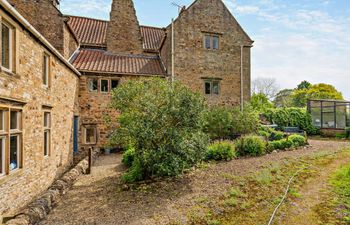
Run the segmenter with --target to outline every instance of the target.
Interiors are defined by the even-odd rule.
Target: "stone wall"
[[[0,216],[10,216],[16,213],[18,209],[26,205],[35,197],[50,186],[56,177],[62,174],[72,163],[73,150],[71,149],[72,133],[72,124],[74,112],[77,112],[78,106],[73,105],[77,102],[76,88],[79,80],[76,74],[54,55],[50,52],[29,33],[14,21],[8,17],[9,22],[15,27],[16,47],[15,53],[16,57],[16,65],[14,74],[3,71],[0,72],[0,99],[2,104],[9,105],[13,103],[22,106],[23,131],[22,136],[22,144],[23,148],[22,153],[22,168],[11,172],[7,175],[0,176]],[[51,110],[51,151],[49,156],[45,157],[43,148],[44,144],[43,112],[44,108]],[[42,79],[44,58],[44,53],[50,54],[51,84],[49,88],[44,87]],[[0,10],[1,16],[7,16],[6,12]]]
[[[218,104],[235,105],[240,104],[241,66],[241,45],[251,46],[252,42],[222,2],[221,0],[204,0],[197,1],[187,9],[182,11],[179,17],[174,21],[175,35],[175,78],[191,88],[191,89],[204,94],[204,78],[214,78],[220,80],[220,85],[221,93],[217,96],[206,96],[209,104]],[[245,47],[243,59],[244,65],[244,98],[246,101],[250,99],[250,47]],[[167,68],[168,74],[171,74],[171,24],[167,29],[167,38],[161,51],[161,55]],[[219,37],[219,50],[208,50],[204,48],[204,36],[207,34],[214,35]]]
[[[140,79],[140,76],[126,75],[108,75],[90,74],[91,73],[82,75],[80,81],[79,94],[80,116],[79,147],[79,151],[83,153],[90,147],[96,147],[103,148],[107,142],[112,130],[116,127],[115,126],[107,127],[104,119],[107,116],[109,116],[115,120],[120,113],[109,108],[111,100],[111,93],[101,93],[99,89],[97,92],[90,92],[88,88],[88,80],[94,78],[100,80],[100,79],[115,80],[119,80],[119,85],[130,80],[135,79]],[[89,145],[90,144],[85,144],[83,131],[85,126],[95,126],[97,129],[97,143]],[[84,157],[84,154],[79,157],[81,158]]]
[[[53,0],[37,0],[33,1],[23,0],[8,0],[9,3],[14,6],[19,13],[26,19],[57,49],[64,57],[68,59],[71,55],[71,53],[75,51],[78,45],[78,44],[74,38],[73,34],[69,31],[65,22],[66,18],[62,14],[53,4]]]
[[[110,17],[110,21],[108,25],[107,36],[107,50],[114,53],[135,54],[139,54],[143,53],[142,41],[139,23],[137,19],[136,12],[132,0],[113,0]]]

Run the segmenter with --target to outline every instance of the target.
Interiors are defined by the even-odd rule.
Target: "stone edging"
[[[65,173],[62,177],[54,182],[48,190],[44,192],[41,196],[28,205],[22,212],[17,215],[12,219],[6,222],[6,225],[28,225],[37,224],[47,216],[50,212],[57,204],[60,200],[62,196],[66,194],[67,192],[72,186],[79,176],[86,173],[89,165],[88,160],[89,162],[88,156],[81,161],[73,168],[69,171]],[[95,149],[97,150],[93,150],[93,161],[97,158],[99,153],[99,149]]]

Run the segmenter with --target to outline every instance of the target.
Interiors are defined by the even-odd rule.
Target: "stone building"
[[[0,0],[1,43],[0,92],[0,224],[3,217],[11,215],[31,201],[36,196],[52,184],[54,179],[65,171],[72,163],[73,154],[72,149],[73,117],[79,113],[77,88],[80,74],[66,59],[5,0]]]
[[[210,104],[238,105],[250,98],[250,50],[253,42],[238,23],[221,0],[196,0],[187,8],[183,8],[177,19],[166,28],[162,28],[139,25],[132,0],[113,0],[109,21],[73,16],[62,15],[59,9],[59,0],[0,0],[0,17],[2,25],[0,83],[0,215],[10,215],[48,187],[72,162],[73,154],[81,157],[89,147],[104,147],[112,129],[104,124],[105,115],[118,116],[118,112],[110,110],[111,90],[128,80],[155,77],[178,80],[193,90],[203,94]]]
[[[80,84],[79,97],[81,109],[80,119],[81,129],[80,147],[96,146],[103,147],[108,139],[110,129],[105,126],[102,120],[104,113],[110,113],[108,106],[110,99],[110,90],[126,80],[134,78],[154,76],[170,77],[174,68],[174,79],[180,81],[192,89],[203,94],[210,104],[238,105],[250,99],[250,50],[253,42],[238,23],[221,0],[196,0],[187,8],[183,8],[173,27],[171,23],[167,28],[159,28],[139,25],[132,0],[113,0],[109,21],[69,16],[68,24],[79,41],[81,47],[71,59],[72,64],[83,74]],[[172,49],[172,28],[174,28],[174,53]],[[172,51],[174,55],[174,61],[172,57]]]

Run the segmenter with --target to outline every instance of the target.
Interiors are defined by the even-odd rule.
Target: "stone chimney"
[[[142,45],[142,41],[140,29],[135,10],[134,5],[132,0],[113,0],[112,5],[110,16],[110,21],[108,26],[107,35],[107,50],[112,53],[135,54],[141,54],[143,51]]]

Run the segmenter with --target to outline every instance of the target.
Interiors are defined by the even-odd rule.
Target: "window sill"
[[[0,72],[2,72],[7,75],[12,77],[19,78],[20,78],[20,76],[12,71],[4,67],[0,66]]]

